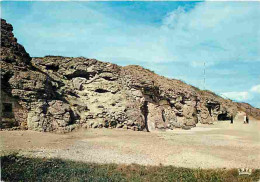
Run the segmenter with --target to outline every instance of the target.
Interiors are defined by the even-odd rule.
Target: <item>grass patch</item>
[[[100,164],[77,162],[67,160],[38,158],[30,158],[14,155],[1,156],[2,166],[2,181],[24,181],[28,182],[45,181],[59,182],[66,181],[89,181],[93,182],[120,181],[130,181],[139,182],[144,181],[159,182],[161,181],[180,182],[230,182],[237,181],[242,182],[257,181],[260,177],[260,170],[253,170],[253,173],[249,176],[239,176],[237,169],[227,170],[220,169],[210,170],[180,168],[169,166],[144,166],[135,164],[129,165],[107,164]]]

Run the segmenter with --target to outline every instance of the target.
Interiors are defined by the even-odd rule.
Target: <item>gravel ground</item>
[[[198,124],[198,126],[190,130],[178,130],[149,132],[151,133],[116,129],[86,129],[67,134],[61,134],[43,133],[31,131],[0,131],[1,141],[1,155],[15,151],[27,156],[48,157],[55,157],[80,161],[100,163],[126,163],[124,164],[136,163],[146,165],[172,165],[181,167],[198,168],[260,168],[260,121],[251,120],[249,124],[243,124],[241,118],[235,118],[233,126],[227,121],[221,121],[217,122],[213,125],[204,125]]]

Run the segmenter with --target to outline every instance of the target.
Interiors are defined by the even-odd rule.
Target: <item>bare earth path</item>
[[[138,132],[115,129],[88,129],[82,130],[68,134],[61,134],[43,133],[31,131],[0,131],[1,143],[1,154],[17,151],[22,154],[31,156],[46,157],[56,157],[81,161],[103,163],[135,163],[147,165],[170,165],[193,168],[238,168],[242,167],[255,168],[260,168],[260,121],[251,120],[249,125],[242,123],[241,119],[235,119],[233,126],[227,121],[216,122],[214,125],[200,125],[190,130],[179,130],[151,132]]]

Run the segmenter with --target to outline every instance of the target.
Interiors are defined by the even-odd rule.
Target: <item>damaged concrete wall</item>
[[[4,91],[1,91],[0,113],[1,119],[0,125],[0,129],[4,129],[16,127],[20,127],[22,129],[27,129],[27,110],[22,107],[18,102],[18,100],[12,97],[7,95]]]
[[[67,132],[79,127],[96,128],[122,128],[136,130],[141,130],[170,129],[179,128],[188,129],[196,126],[197,123],[203,123],[208,124],[218,120],[219,115],[223,114],[228,117],[237,113],[237,105],[230,100],[226,100],[208,91],[202,91],[178,80],[165,78],[139,66],[129,66],[123,67],[113,64],[85,58],[81,57],[76,58],[56,56],[48,56],[40,58],[31,58],[22,46],[18,44],[12,33],[12,26],[4,20],[1,20],[2,27],[1,32],[3,34],[1,44],[1,82],[2,90],[11,96],[11,98],[16,98],[18,103],[26,112],[27,117],[25,126],[32,130],[43,131],[56,131]]]

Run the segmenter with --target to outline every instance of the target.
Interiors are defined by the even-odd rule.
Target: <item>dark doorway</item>
[[[12,112],[12,104],[10,103],[3,103],[3,112]]]
[[[206,105],[206,106],[209,112],[209,114],[212,118],[212,113],[213,105],[209,103]]]
[[[223,113],[225,114],[219,114],[218,117],[218,121],[222,121],[231,120],[231,118],[227,116],[227,113]]]
[[[162,116],[163,122],[166,122],[165,113],[164,109],[163,111],[162,109]]]
[[[210,105],[208,108],[208,109],[210,116],[212,116],[212,112],[211,114],[212,109]]]
[[[3,103],[2,114],[3,112],[3,117],[7,117],[12,118],[14,116],[13,113],[12,103]]]
[[[148,101],[145,101],[142,107],[141,108],[142,114],[144,115],[145,121],[145,128],[147,131],[148,132],[149,132],[148,123],[148,112],[149,114],[148,105]]]

